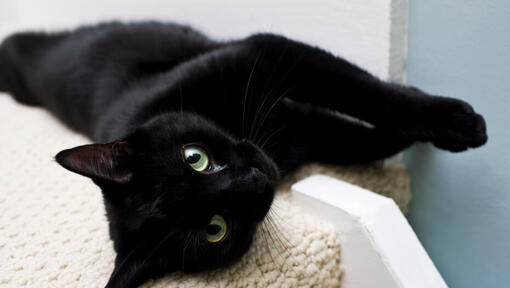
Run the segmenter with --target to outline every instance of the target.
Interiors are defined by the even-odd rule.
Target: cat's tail
[[[60,34],[49,35],[44,33],[27,32],[14,34],[6,38],[0,45],[0,92],[6,92],[10,94],[19,102],[28,105],[40,106],[40,101],[37,99],[35,91],[31,89],[40,59],[50,47],[59,42],[66,35]]]

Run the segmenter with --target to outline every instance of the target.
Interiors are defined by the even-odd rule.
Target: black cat
[[[176,270],[192,272],[225,266],[240,258],[248,250],[257,225],[263,220],[273,200],[274,189],[279,177],[310,161],[338,164],[364,163],[393,155],[417,141],[429,141],[440,148],[456,152],[483,145],[487,139],[484,119],[473,111],[470,105],[459,100],[429,95],[417,89],[383,82],[357,67],[322,50],[275,35],[261,34],[235,41],[214,41],[187,27],[152,22],[133,24],[110,23],[57,34],[31,33],[16,34],[5,40],[0,48],[0,90],[9,92],[21,103],[44,106],[72,128],[87,135],[99,144],[81,146],[57,153],[56,159],[63,167],[92,179],[103,191],[111,237],[117,254],[116,266],[106,287],[136,287],[148,280]]]

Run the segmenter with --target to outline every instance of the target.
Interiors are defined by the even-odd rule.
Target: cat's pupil
[[[200,160],[201,156],[200,154],[196,153],[189,155],[186,160],[187,160],[188,163],[192,164],[196,163]]]
[[[221,231],[222,227],[219,225],[213,224],[209,224],[206,228],[206,233],[210,235],[215,235],[219,233]]]

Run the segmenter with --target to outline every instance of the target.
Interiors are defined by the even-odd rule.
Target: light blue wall
[[[428,145],[418,145],[404,155],[411,175],[414,197],[410,208],[409,219],[428,252],[450,287],[474,288],[485,287],[510,287],[510,0],[410,0],[407,82],[431,93],[456,97],[470,102],[478,112],[485,116],[488,128],[489,142],[482,148],[458,154],[440,151]]]

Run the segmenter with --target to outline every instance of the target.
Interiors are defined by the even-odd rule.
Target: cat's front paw
[[[432,142],[436,147],[454,152],[458,152],[466,150],[469,148],[475,148],[481,146],[487,142],[486,124],[484,118],[475,112],[471,106],[465,102],[452,99],[448,99],[447,102],[435,107],[436,108],[432,115],[434,124],[427,129],[428,139],[427,140]]]

